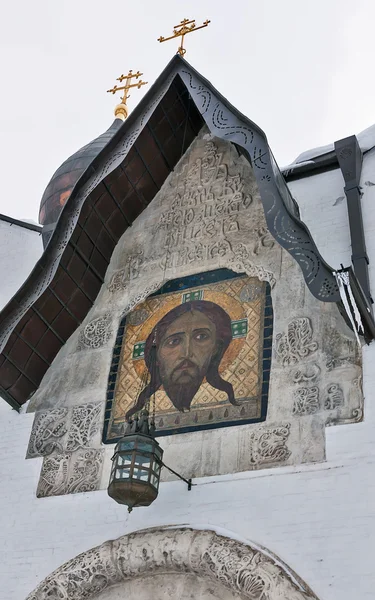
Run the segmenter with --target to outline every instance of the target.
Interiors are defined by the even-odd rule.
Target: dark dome
[[[46,188],[41,201],[39,215],[39,221],[43,226],[43,230],[42,235],[44,247],[46,246],[52,234],[60,214],[72,191],[75,185],[81,176],[91,164],[94,159],[112,138],[124,122],[120,119],[116,119],[108,130],[79,150],[65,161],[55,172]]]

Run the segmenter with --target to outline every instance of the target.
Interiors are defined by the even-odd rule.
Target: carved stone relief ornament
[[[43,464],[37,491],[37,497],[42,497],[82,492],[89,492],[99,489],[104,453],[104,449],[82,449],[82,448],[73,453],[56,453],[45,458]]]
[[[34,420],[32,431],[30,437],[27,453],[28,458],[48,455],[55,451],[61,451],[63,447],[62,438],[67,434],[66,419],[68,412],[68,408],[59,408],[37,414]]]
[[[324,402],[324,408],[327,410],[332,410],[337,408],[343,406],[344,402],[344,396],[343,391],[339,384],[331,384],[326,391],[326,396]]]
[[[251,462],[257,466],[262,466],[269,464],[286,461],[289,457],[291,453],[287,446],[287,441],[290,434],[290,424],[288,423],[282,426],[268,428],[266,427],[260,427],[250,435],[251,441]]]
[[[96,349],[102,347],[110,338],[112,332],[111,329],[111,321],[110,314],[108,313],[104,315],[96,318],[89,322],[79,334],[78,346],[78,350],[91,349]]]
[[[52,600],[57,599],[82,600],[94,600],[99,593],[132,579],[144,577],[149,574],[161,573],[166,577],[183,573],[189,573],[216,583],[248,600],[319,600],[308,586],[276,556],[255,544],[238,541],[218,534],[213,531],[184,528],[156,529],[136,532],[108,542],[81,554],[64,564],[50,575],[25,600]]]
[[[314,414],[320,409],[319,402],[319,390],[317,386],[314,386],[310,388],[300,388],[294,392],[294,397],[293,410],[292,408],[293,415],[309,415]]]
[[[27,451],[27,458],[33,458],[39,456],[48,456],[55,452],[72,451],[89,446],[99,429],[100,423],[100,416],[102,408],[102,403],[89,403],[68,409],[67,407],[53,409],[47,412],[37,413],[35,417]]]
[[[292,365],[297,363],[301,360],[305,358],[318,349],[318,343],[313,340],[313,331],[310,319],[308,317],[294,318],[288,325],[287,332],[276,334],[276,352],[277,358],[281,361],[283,365]]]
[[[187,161],[179,167],[180,171],[173,172],[171,177],[162,189],[160,200],[166,207],[151,232],[154,243],[152,249],[136,248],[131,254],[126,256],[124,267],[113,274],[108,286],[109,291],[116,292],[125,289],[130,282],[149,273],[153,275],[158,272],[165,274],[166,270],[213,261],[225,261],[228,267],[238,272],[241,271],[274,285],[275,281],[273,274],[262,267],[254,265],[251,259],[261,253],[262,249],[273,247],[275,242],[269,233],[260,209],[260,201],[255,204],[250,191],[255,186],[249,182],[246,187],[242,175],[243,165],[237,166],[228,159],[224,159],[224,155],[214,142],[210,141],[205,144],[203,155],[196,158],[191,165]],[[249,241],[249,248],[238,242],[238,233],[246,230]],[[251,209],[251,219],[259,225],[252,230],[248,231],[249,211]],[[160,248],[162,252],[155,252],[155,247]]]
[[[312,363],[304,366],[303,368],[298,368],[293,375],[293,383],[310,383],[314,382],[319,378],[321,373],[321,369],[318,364]]]
[[[66,447],[67,451],[74,451],[80,448],[86,448],[99,430],[101,409],[102,409],[101,403],[95,404],[87,404],[79,406],[73,408],[70,423],[68,437]]]

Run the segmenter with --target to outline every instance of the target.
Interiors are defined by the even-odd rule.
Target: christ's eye
[[[162,345],[165,347],[172,348],[178,346],[181,342],[181,336],[175,335],[177,336],[171,336],[165,340],[164,344]]]
[[[203,331],[201,332],[197,332],[194,334],[194,338],[196,341],[203,342],[208,340],[209,338],[210,340],[210,336],[208,332]]]

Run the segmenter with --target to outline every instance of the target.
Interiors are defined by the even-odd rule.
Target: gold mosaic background
[[[164,315],[183,301],[183,296],[200,290],[204,293],[202,299],[214,302],[222,307],[229,315],[232,322],[247,319],[248,329],[246,336],[233,339],[226,351],[220,364],[219,371],[222,377],[233,385],[236,400],[241,401],[241,406],[233,406],[228,402],[226,393],[215,389],[204,380],[192,402],[190,412],[181,413],[177,411],[162,388],[156,392],[156,430],[173,430],[189,427],[194,427],[228,421],[259,418],[262,377],[262,356],[263,320],[265,296],[265,284],[254,278],[244,276],[237,278],[195,287],[148,298],[127,316],[118,377],[109,428],[109,438],[118,436],[121,432],[125,414],[134,404],[142,388],[141,378],[147,368],[143,359],[133,359],[133,351],[135,344],[145,341],[156,324]]]

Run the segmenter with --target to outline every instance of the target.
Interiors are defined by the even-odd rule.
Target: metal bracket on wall
[[[362,151],[355,135],[336,141],[334,147],[337,158],[345,183],[344,189],[347,200],[347,204],[350,232],[352,251],[352,261],[355,275],[365,295],[372,312],[372,308],[373,300],[371,296],[368,268],[369,261],[366,249],[361,203],[360,178],[362,167]]]

